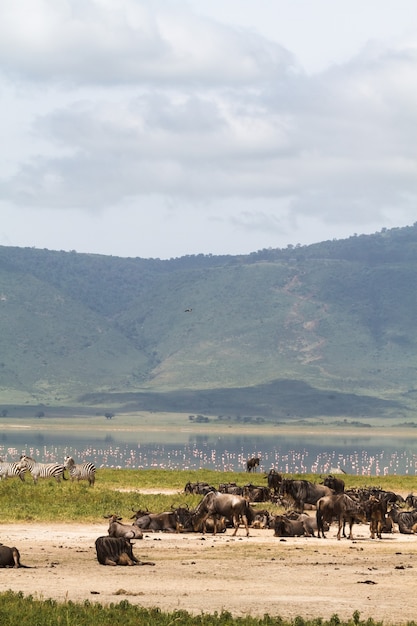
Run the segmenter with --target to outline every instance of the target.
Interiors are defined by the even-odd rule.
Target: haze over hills
[[[30,405],[94,407],[105,406],[119,410],[149,410],[257,417],[275,421],[322,416],[349,417],[398,417],[400,421],[414,417],[417,404],[417,305],[416,272],[417,225],[310,245],[260,251],[244,256],[195,255],[168,260],[115,257],[24,248],[0,247],[0,406]]]

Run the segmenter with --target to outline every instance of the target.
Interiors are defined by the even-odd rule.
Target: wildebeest
[[[380,540],[382,537],[382,532],[385,514],[385,510],[384,503],[380,501],[377,497],[372,495],[368,501],[365,505],[365,509],[370,522],[370,529],[371,539],[374,539],[376,535]]]
[[[200,495],[204,495],[210,491],[215,491],[214,487],[205,482],[198,482],[194,483],[188,482],[184,488],[184,492],[189,494]]]
[[[218,491],[221,493],[225,493],[242,496],[243,494],[243,487],[239,486],[234,482],[230,482],[232,483],[223,483],[219,484],[219,486]]]
[[[19,550],[15,547],[10,547],[0,544],[0,568],[7,568],[11,567],[16,568],[26,568],[29,566],[22,565],[20,561],[20,555]]]
[[[105,517],[105,519],[109,519],[109,524],[108,533],[110,537],[118,538],[121,537],[127,539],[143,539],[143,534],[140,528],[133,524],[132,525],[121,523],[122,518],[115,515],[110,515]]]
[[[345,522],[348,521],[349,525],[349,539],[353,539],[353,535],[352,531],[353,523],[359,519],[367,524],[366,514],[363,505],[355,501],[347,495],[343,493],[324,496],[318,500],[316,506],[317,507],[316,516],[318,536],[325,538],[324,530],[324,524],[326,521],[329,525],[335,518],[338,523],[338,528],[337,539],[340,540],[341,536],[341,532]]]
[[[98,562],[103,565],[117,566],[118,565],[132,566],[137,565],[154,565],[154,562],[143,562],[138,560],[133,554],[133,547],[128,538],[122,537],[101,536],[96,539],[95,544]]]
[[[274,536],[289,536],[287,537],[296,536],[305,536],[310,537],[315,535],[314,531],[317,530],[317,524],[316,520],[305,513],[299,515],[297,519],[290,519],[284,515],[276,515],[274,522]]]
[[[249,472],[255,471],[257,467],[259,467],[260,462],[260,458],[258,457],[252,457],[246,461],[246,471]]]
[[[279,473],[273,468],[271,468],[267,476],[267,485],[270,490],[274,490],[273,491],[276,496],[279,492],[282,480],[282,475]]]
[[[175,511],[163,512],[158,514],[148,512],[150,511],[137,510],[132,517],[134,520],[133,524],[138,527],[141,531],[156,532],[178,532],[179,530],[178,517]]]
[[[246,531],[246,536],[249,536],[249,532],[248,517],[250,517],[249,503],[244,497],[230,494],[223,494],[219,492],[209,492],[202,500],[195,509],[194,529],[200,524],[204,525],[208,517],[212,516],[215,521],[213,534],[216,534],[217,516],[222,516],[233,522],[234,529],[233,536],[236,535],[241,522],[244,524]]]
[[[332,495],[333,491],[329,487],[320,484],[316,484],[306,480],[283,479],[281,483],[280,494],[283,497],[289,497],[294,502],[294,506],[303,513],[305,503],[306,504],[316,504],[319,499],[324,496]]]
[[[399,532],[405,534],[414,534],[413,527],[417,522],[417,509],[409,511],[398,511],[397,507],[392,507],[390,511],[388,511],[387,516],[392,519],[392,521],[398,525]]]
[[[241,494],[251,502],[265,502],[270,500],[270,491],[268,487],[263,486],[259,486],[251,484],[248,484],[243,487],[243,494]]]
[[[338,478],[330,474],[329,475],[325,477],[322,484],[332,489],[335,494],[342,493],[344,492],[345,488],[345,481],[340,478]]]
[[[178,527],[181,532],[214,532],[214,526],[216,523],[216,532],[226,532],[226,525],[225,518],[223,517],[216,516],[216,521],[210,517],[205,520],[204,527],[201,523],[196,523],[195,519],[196,517],[195,510],[188,507],[177,507],[175,511],[178,521]]]
[[[405,502],[406,506],[410,508],[415,509],[417,508],[417,496],[410,493],[410,495],[409,493],[405,499]]]

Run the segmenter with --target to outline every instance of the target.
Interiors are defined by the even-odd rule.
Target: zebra
[[[95,482],[95,476],[96,468],[94,464],[90,462],[85,462],[79,465],[76,465],[73,458],[69,456],[66,456],[64,462],[64,467],[68,470],[70,477],[71,481],[78,480],[76,481],[84,480],[88,480],[90,486],[93,486]]]
[[[59,483],[62,479],[66,480],[64,473],[65,468],[63,464],[53,463],[46,464],[42,463],[39,463],[32,458],[26,455],[21,455],[20,462],[16,465],[21,469],[30,471],[34,482],[36,485],[39,478],[54,478]]]
[[[19,467],[19,462],[6,462],[2,459],[0,459],[0,480],[5,480],[9,477],[19,477],[21,481],[25,481],[25,470]]]

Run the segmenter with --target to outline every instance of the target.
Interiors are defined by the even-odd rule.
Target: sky
[[[43,248],[120,256],[164,259],[197,254],[245,254],[264,249],[307,244],[414,224],[417,213],[417,2],[411,0],[4,0],[0,2],[0,245]]]

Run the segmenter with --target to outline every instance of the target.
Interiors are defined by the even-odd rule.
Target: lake
[[[246,459],[258,455],[261,460],[260,471],[268,471],[273,467],[281,473],[330,473],[339,468],[352,475],[417,475],[417,434],[410,436],[371,435],[368,430],[366,435],[326,435],[322,433],[289,435],[285,434],[252,435],[212,434],[194,434],[187,432],[164,433],[117,431],[103,428],[99,431],[50,430],[46,429],[32,430],[9,429],[0,431],[0,457],[9,461],[18,459],[23,452],[41,462],[62,461],[67,454],[73,457],[77,463],[86,460],[94,462],[98,467],[141,469],[159,468],[164,469],[188,469],[197,470],[203,468],[225,471],[244,471]]]

